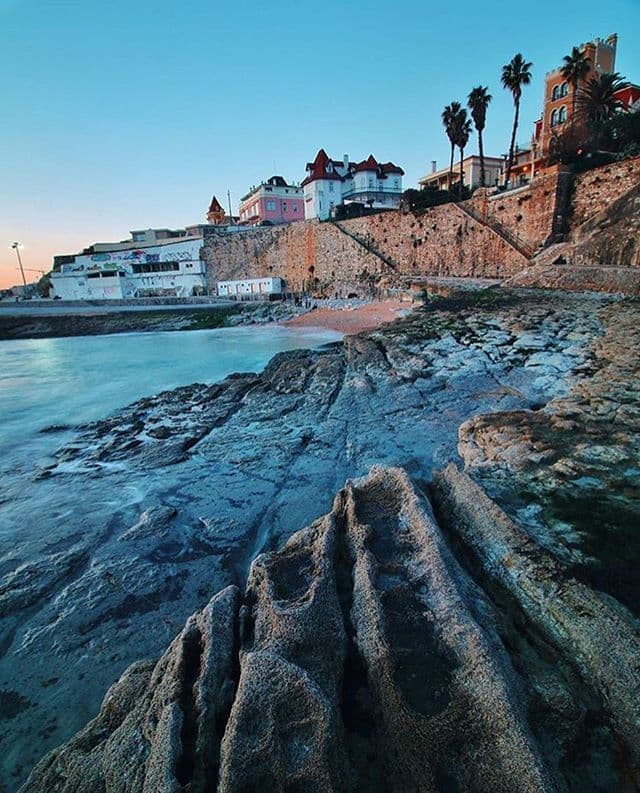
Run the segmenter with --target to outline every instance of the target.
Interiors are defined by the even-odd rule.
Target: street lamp
[[[14,241],[11,246],[16,252],[19,264],[19,268],[21,272],[23,283],[26,288],[27,284],[21,259],[19,251],[20,243]]]

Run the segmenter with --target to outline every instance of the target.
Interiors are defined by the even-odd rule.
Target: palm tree
[[[482,134],[485,127],[487,109],[492,97],[488,92],[488,87],[478,86],[471,90],[468,96],[467,104],[472,116],[475,127],[478,133],[478,138],[480,162],[480,186],[485,188],[485,173],[483,143],[483,138]]]
[[[572,115],[571,119],[573,124],[576,111],[578,88],[579,84],[585,79],[591,68],[591,63],[589,58],[579,48],[574,46],[570,54],[564,56],[561,71],[562,78],[572,85]]]
[[[469,140],[471,134],[472,128],[471,120],[467,118],[467,112],[463,107],[458,114],[456,126],[456,144],[460,149],[460,172],[459,195],[459,202],[462,198],[464,182],[464,173],[463,168],[464,150]]]
[[[445,132],[450,142],[451,150],[448,183],[448,189],[451,190],[453,174],[453,170],[454,152],[456,144],[456,130],[457,118],[461,109],[461,104],[457,102],[453,102],[445,107],[441,115],[441,117]]]
[[[589,80],[584,87],[580,89],[578,98],[579,106],[579,112],[586,121],[595,124],[608,120],[625,107],[624,103],[615,96],[616,92],[630,85],[618,72],[597,74]]]
[[[583,119],[595,132],[595,149],[599,149],[603,124],[619,112],[625,109],[625,104],[615,96],[616,92],[630,85],[618,72],[597,74],[588,80],[585,86],[580,89],[578,99],[578,112]]]
[[[503,66],[501,80],[503,87],[511,92],[513,97],[515,111],[514,116],[514,120],[506,171],[505,183],[509,182],[514,159],[514,154],[516,137],[519,118],[520,102],[522,91],[522,87],[529,84],[531,80],[531,69],[532,63],[526,62],[521,54],[517,53],[508,64]]]

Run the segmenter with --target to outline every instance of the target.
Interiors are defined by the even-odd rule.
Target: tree
[[[471,120],[467,118],[467,111],[463,107],[458,114],[455,127],[455,141],[460,150],[460,174],[459,193],[458,200],[462,201],[464,182],[464,173],[463,168],[464,150],[468,143],[472,129]]]
[[[630,85],[618,72],[597,74],[588,80],[585,86],[580,89],[578,99],[578,113],[593,133],[595,141],[595,151],[599,150],[602,133],[607,122],[614,118],[617,114],[625,109],[624,103],[615,96],[616,92]]]
[[[445,107],[441,115],[442,122],[451,147],[449,172],[448,181],[448,190],[451,190],[451,185],[453,177],[453,168],[454,154],[456,143],[456,130],[457,118],[461,109],[461,104],[457,102],[453,102]]]
[[[471,90],[468,96],[468,107],[471,113],[475,127],[478,133],[478,139],[480,162],[480,187],[486,187],[483,144],[483,138],[482,134],[485,127],[487,110],[492,97],[488,92],[488,87],[478,86]]]
[[[579,112],[586,122],[597,125],[610,119],[617,113],[625,108],[624,103],[615,96],[616,92],[630,85],[618,72],[597,74],[588,81],[585,86],[580,89],[578,98]]]
[[[578,88],[581,82],[585,80],[591,68],[591,63],[589,58],[579,48],[574,46],[570,54],[564,56],[561,71],[562,76],[572,87],[572,115],[571,119],[573,124],[576,111],[576,107],[578,94]]]
[[[511,92],[514,104],[514,120],[507,164],[507,168],[505,178],[505,184],[509,182],[514,159],[515,144],[519,118],[520,102],[523,86],[528,85],[531,81],[531,69],[532,63],[525,61],[521,53],[517,53],[508,64],[503,66],[501,80],[503,87]]]

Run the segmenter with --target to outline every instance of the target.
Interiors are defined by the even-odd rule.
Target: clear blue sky
[[[580,3],[540,0],[535,4],[472,1],[442,2],[373,0],[351,1],[188,2],[101,0],[0,0],[0,79],[3,125],[0,152],[0,285],[16,282],[15,259],[8,246],[15,239],[24,243],[25,267],[49,269],[51,254],[76,249],[97,240],[123,239],[131,228],[177,226],[202,221],[212,193],[225,200],[229,188],[235,206],[248,187],[276,171],[292,181],[304,178],[304,165],[322,145],[333,157],[363,158],[370,153],[405,167],[405,186],[413,186],[433,159],[446,164],[449,150],[438,119],[444,103],[464,99],[472,85],[487,84],[494,96],[486,133],[486,153],[499,154],[507,149],[512,112],[510,97],[499,85],[500,66],[520,50],[533,64],[534,82],[524,93],[520,139],[526,141],[540,108],[544,73],[557,66],[572,45],[614,32],[619,34],[617,70],[640,83],[640,0],[584,0]]]

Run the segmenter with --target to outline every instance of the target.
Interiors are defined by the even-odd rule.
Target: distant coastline
[[[60,337],[138,332],[200,330],[212,329],[241,324],[252,324],[289,319],[301,310],[290,304],[238,303],[221,301],[217,303],[194,304],[124,305],[111,306],[90,304],[67,306],[50,303],[21,306],[0,304],[0,340]]]

